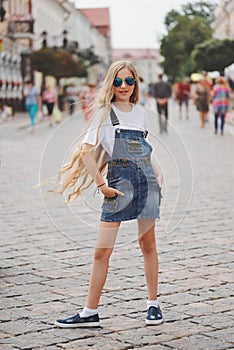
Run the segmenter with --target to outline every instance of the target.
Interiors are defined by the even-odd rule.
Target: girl
[[[162,178],[157,169],[152,167],[151,158],[152,147],[146,141],[146,111],[140,106],[136,104],[139,96],[139,83],[136,71],[132,63],[125,61],[117,61],[110,66],[105,79],[92,104],[92,121],[81,146],[72,159],[70,163],[62,168],[60,175],[70,171],[69,175],[62,181],[61,192],[72,187],[73,191],[68,196],[68,201],[80,195],[81,191],[88,187],[94,181],[104,196],[99,232],[94,254],[94,259],[86,304],[82,312],[71,317],[55,321],[55,325],[59,327],[94,327],[99,326],[98,304],[107,275],[109,261],[121,221],[138,219],[138,234],[139,242],[144,258],[144,265],[148,294],[146,324],[151,325],[163,323],[162,313],[157,300],[158,268],[158,261],[155,237],[155,219],[159,219],[160,191],[162,183]],[[104,179],[103,172],[106,164],[108,163],[107,184]]]

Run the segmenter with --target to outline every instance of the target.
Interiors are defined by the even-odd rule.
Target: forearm
[[[84,164],[86,168],[96,184],[98,186],[104,183],[105,183],[105,181],[102,174],[101,174],[99,170],[96,162],[93,156],[92,152],[93,146],[91,145],[84,145],[83,144],[81,157]]]
[[[101,191],[104,196],[111,197],[118,195],[123,196],[124,194],[120,191],[117,189],[110,187],[107,185],[103,176],[99,170],[96,162],[94,158],[92,153],[93,149],[93,146],[88,144],[83,144],[82,149],[81,158],[87,170],[92,177],[97,186]]]

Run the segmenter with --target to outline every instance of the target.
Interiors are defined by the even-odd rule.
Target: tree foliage
[[[60,48],[43,48],[39,50],[34,52],[33,52],[31,57],[32,61],[32,65],[34,69],[39,71],[46,75],[50,75],[55,77],[57,81],[62,78],[75,77],[83,77],[87,75],[86,69],[82,63],[78,59],[68,52]]]
[[[162,64],[164,69],[166,73],[174,78],[179,75],[184,75],[188,74],[193,71],[192,60],[191,62],[190,55],[196,45],[211,37],[211,31],[209,27],[203,18],[197,17],[190,19],[186,16],[180,16],[178,22],[174,28],[170,30],[168,34],[162,39],[161,44],[161,53],[165,59]]]
[[[212,20],[215,4],[213,3],[202,1],[194,3],[188,3],[187,5],[183,5],[181,11],[172,10],[166,15],[164,23],[168,32],[162,39],[160,48],[161,54],[165,57],[162,65],[166,74],[172,77],[173,79],[179,76],[190,74],[193,70],[193,61],[191,58],[191,54],[197,45],[211,38],[212,33],[210,24]]]
[[[226,40],[210,39],[196,46],[196,47],[192,53],[192,58],[194,62],[196,70],[200,70],[213,71],[215,70],[222,71],[228,66],[234,62],[234,41]]]
[[[204,19],[209,26],[211,26],[211,24],[214,18],[214,11],[217,5],[218,4],[214,1],[199,1],[199,2],[184,4],[186,5],[182,5],[182,11],[187,17],[192,18],[199,17]]]
[[[199,2],[182,5],[182,10],[180,11],[174,10],[174,9],[168,12],[166,16],[164,21],[164,25],[166,26],[167,31],[170,31],[173,27],[177,25],[179,21],[181,16],[185,16],[189,18],[190,19],[194,19],[195,17],[199,17],[204,19],[206,23],[210,26],[213,20],[214,12],[214,10],[217,4],[214,2],[203,1],[199,1]]]

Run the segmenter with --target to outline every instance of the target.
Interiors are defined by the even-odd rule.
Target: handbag
[[[57,107],[56,106],[53,112],[54,121],[57,123],[60,123],[62,120],[62,114],[61,110]]]

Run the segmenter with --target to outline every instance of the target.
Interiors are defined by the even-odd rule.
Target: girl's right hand
[[[110,187],[109,188],[106,184],[100,188],[100,190],[104,196],[108,198],[108,197],[110,198],[116,196],[114,195],[124,196],[124,193],[114,188]]]
[[[157,177],[157,181],[160,188],[162,188],[163,184],[163,177],[160,173]]]

